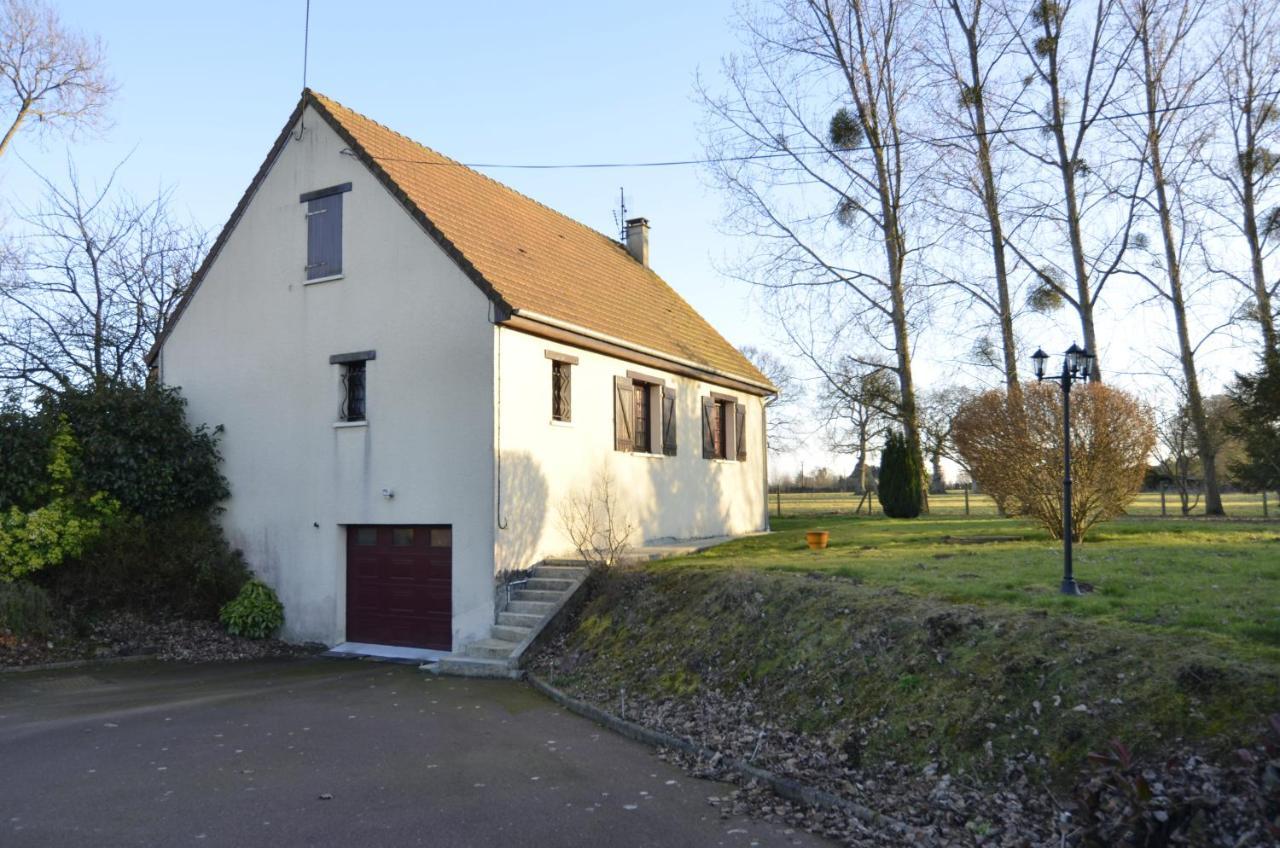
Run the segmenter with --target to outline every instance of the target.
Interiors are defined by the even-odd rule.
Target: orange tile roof
[[[415,142],[326,97],[307,90],[300,105],[310,104],[326,117],[353,150],[418,217],[479,285],[518,314],[531,312],[670,357],[769,388],[770,382],[660,277],[639,263],[616,241],[509,188],[484,175]]]

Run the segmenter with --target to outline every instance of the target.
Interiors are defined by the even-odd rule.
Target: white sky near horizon
[[[695,97],[696,76],[715,81],[721,59],[737,47],[730,0],[649,0],[645,4],[556,3],[482,4],[312,1],[309,85],[392,128],[464,162],[538,163],[633,162],[701,157],[703,109]],[[38,201],[39,188],[30,168],[57,179],[70,157],[88,182],[102,182],[120,160],[119,185],[140,195],[172,187],[175,207],[213,234],[221,227],[292,109],[301,88],[303,1],[199,4],[126,0],[110,3],[66,0],[55,3],[67,24],[102,38],[111,73],[119,85],[109,130],[69,141],[20,135],[0,164],[0,195],[20,210]],[[748,285],[723,274],[744,246],[722,232],[723,200],[699,167],[559,170],[488,169],[485,173],[603,232],[613,234],[619,187],[626,190],[628,214],[650,218],[653,267],[737,346],[751,345],[786,356],[787,347]],[[1155,402],[1170,389],[1160,371],[1172,364],[1158,349],[1172,347],[1171,321],[1135,280],[1113,280],[1098,317],[1108,380]],[[963,364],[971,344],[960,331],[966,316],[941,306],[914,345],[919,386],[992,380]],[[1080,336],[1071,312],[1032,318],[1018,328],[1026,354],[1040,345],[1054,355]],[[1224,336],[1208,345],[1202,357],[1205,392],[1217,392],[1234,371],[1253,368],[1252,354]],[[815,421],[809,442],[770,463],[781,472],[827,466],[849,474],[854,458],[831,455]],[[1234,293],[1224,289],[1206,315],[1226,309]],[[1253,331],[1239,331],[1253,345]]]

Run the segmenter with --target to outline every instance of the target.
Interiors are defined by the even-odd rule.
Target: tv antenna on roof
[[[627,212],[625,202],[625,194],[624,189],[620,187],[619,192],[619,208],[613,213],[615,218],[615,224],[618,229],[620,242],[626,243],[626,224]]]

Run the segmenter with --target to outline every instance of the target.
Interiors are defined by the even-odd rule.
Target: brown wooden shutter
[[[632,382],[627,377],[615,377],[614,407],[615,425],[615,450],[629,452],[634,451],[634,423],[635,405]]]
[[[736,445],[736,459],[739,461],[745,461],[747,457],[745,433],[745,406],[741,403],[734,403],[734,409],[736,414],[735,421],[734,437]]]
[[[563,415],[565,421],[572,421],[572,365],[566,362],[561,363],[563,381],[562,379],[563,399]]]
[[[676,390],[663,387],[662,393],[662,453],[667,456],[677,456]]]
[[[702,446],[703,458],[713,460],[716,456],[716,451],[714,429],[715,401],[709,397],[703,397],[702,402]]]

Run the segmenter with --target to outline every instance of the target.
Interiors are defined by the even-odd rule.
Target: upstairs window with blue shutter
[[[299,200],[306,205],[307,247],[307,258],[305,268],[305,278],[308,282],[339,277],[343,274],[342,227],[344,193],[351,191],[351,183],[339,185],[304,193]]]

